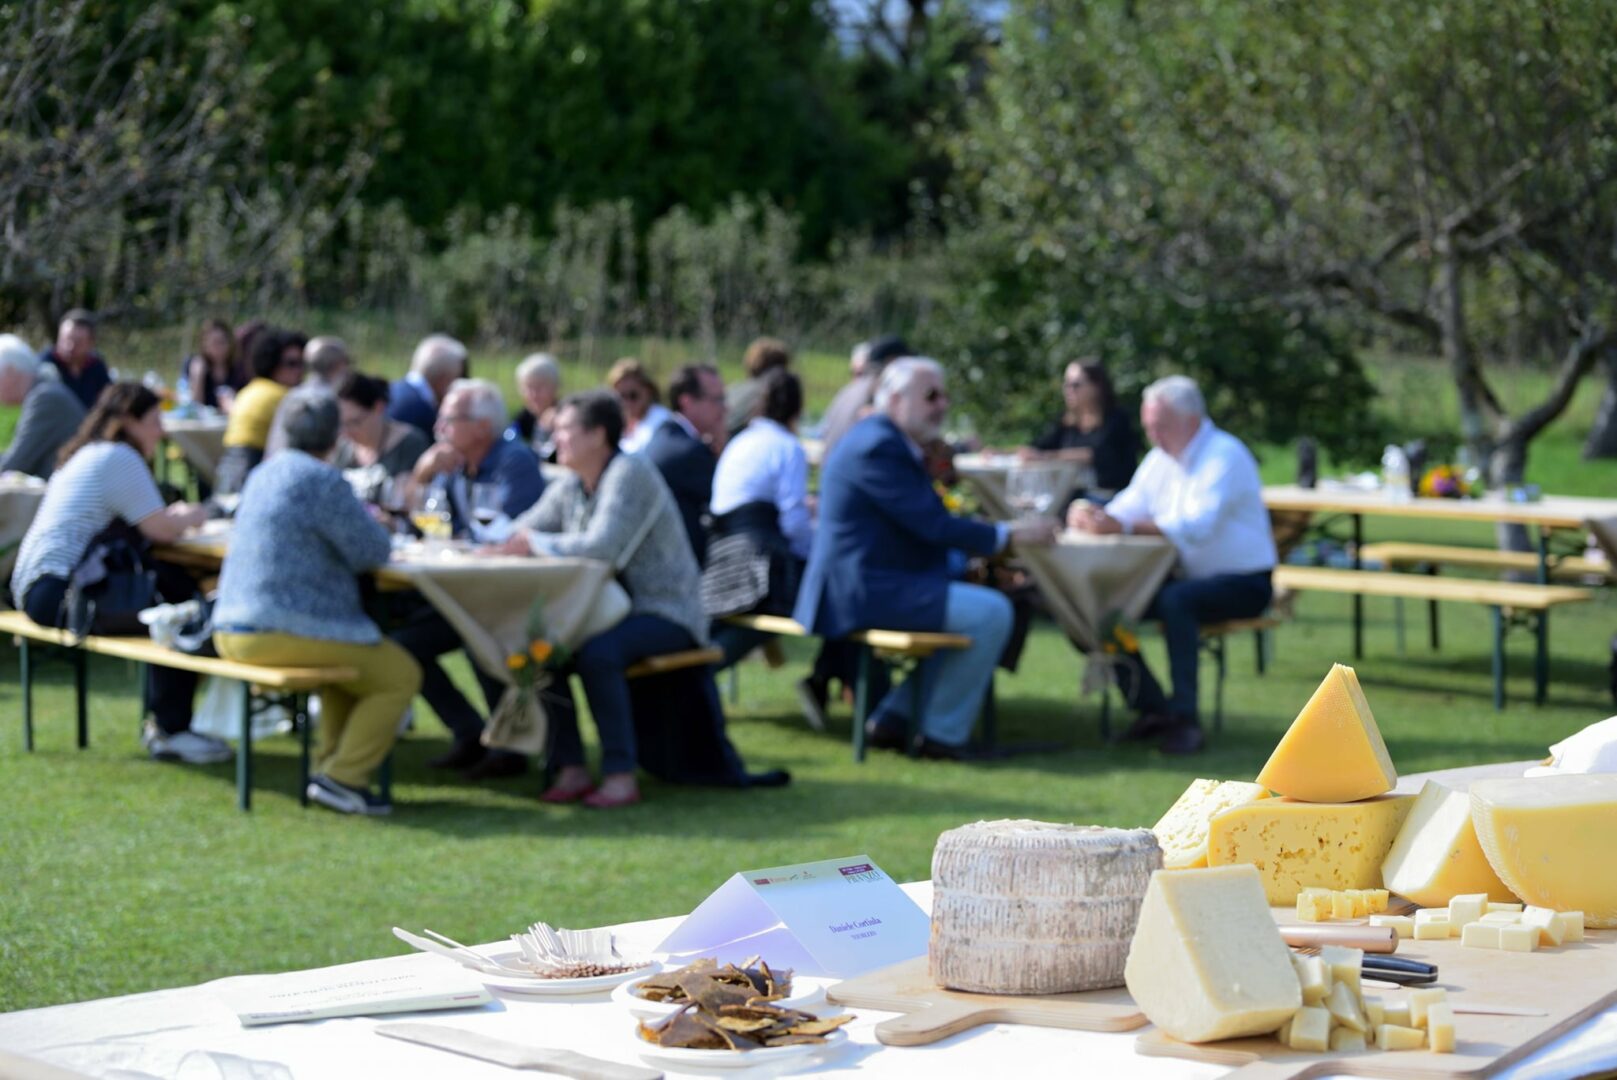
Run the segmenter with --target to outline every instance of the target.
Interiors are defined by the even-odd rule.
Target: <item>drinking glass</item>
[[[486,528],[491,525],[503,514],[504,496],[503,486],[497,483],[477,483],[472,486],[472,511],[474,520],[480,528]]]

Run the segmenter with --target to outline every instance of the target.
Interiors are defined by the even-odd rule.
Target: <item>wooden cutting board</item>
[[[929,976],[927,958],[923,956],[839,983],[827,990],[829,999],[838,1004],[904,1014],[876,1025],[875,1034],[884,1045],[911,1046],[927,1044],[983,1024],[997,1022],[1107,1032],[1125,1032],[1142,1026],[1147,1022],[1124,988],[1055,995],[989,995],[946,990],[937,986]]]
[[[1453,1004],[1497,1005],[1542,1010],[1543,1016],[1456,1014],[1457,1052],[1448,1055],[1423,1051],[1376,1051],[1340,1054],[1298,1052],[1269,1037],[1232,1040],[1203,1044],[1182,1043],[1154,1029],[1136,1038],[1136,1052],[1149,1056],[1177,1057],[1235,1067],[1230,1080],[1273,1080],[1342,1074],[1376,1077],[1444,1078],[1485,1076],[1525,1057],[1617,1001],[1617,931],[1588,931],[1585,942],[1523,954],[1464,947],[1456,938],[1443,941],[1400,941],[1397,954],[1438,964],[1439,981]],[[1365,990],[1389,1001],[1401,1000],[1407,990]]]

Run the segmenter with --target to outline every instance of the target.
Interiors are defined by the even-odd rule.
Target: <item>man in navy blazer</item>
[[[1056,527],[1050,520],[993,525],[949,515],[923,466],[922,446],[939,437],[949,400],[937,362],[911,356],[888,365],[881,375],[873,414],[855,425],[829,455],[822,469],[818,526],[793,617],[816,634],[831,638],[870,628],[961,633],[973,638],[970,649],[942,651],[924,662],[916,677],[924,677],[927,691],[918,739],[923,756],[962,757],[982,701],[1013,625],[1012,604],[996,590],[950,580],[949,550],[986,555],[1002,550],[1012,539],[1021,544],[1050,543]],[[885,697],[868,724],[872,746],[901,748],[912,695],[901,687]]]
[[[677,370],[666,391],[673,413],[652,435],[643,452],[655,464],[673,494],[699,566],[705,563],[707,532],[701,520],[710,503],[717,460],[714,444],[722,438],[725,428],[726,409],[725,388],[718,370],[710,365],[686,365]]]
[[[387,415],[392,419],[415,426],[431,439],[435,437],[434,428],[441,401],[454,381],[464,376],[468,354],[465,346],[455,339],[444,334],[433,334],[422,340],[413,352],[410,374],[391,383]]]

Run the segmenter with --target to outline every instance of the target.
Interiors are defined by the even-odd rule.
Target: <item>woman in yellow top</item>
[[[218,468],[216,489],[219,494],[239,494],[249,472],[261,462],[275,415],[288,390],[301,382],[304,374],[303,351],[307,337],[296,331],[271,329],[263,332],[254,341],[251,354],[251,368],[255,377],[236,395],[223,440],[225,449]]]

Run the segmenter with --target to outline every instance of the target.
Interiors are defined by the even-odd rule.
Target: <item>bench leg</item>
[[[254,693],[249,685],[243,697],[243,705],[240,720],[240,733],[237,757],[238,808],[245,812],[251,810],[252,764],[252,725]]]
[[[1535,704],[1540,706],[1545,703],[1547,687],[1548,653],[1548,610],[1537,612],[1535,664]]]
[[[868,716],[869,698],[870,667],[872,660],[872,652],[869,646],[860,645],[858,655],[855,694],[855,711],[853,719],[852,734],[853,757],[856,763],[862,763],[865,757],[865,726]]]
[[[913,758],[919,758],[919,734],[924,728],[924,682],[925,660],[917,660],[908,678],[910,684],[912,715],[905,729],[906,753]]]
[[[1430,647],[1433,652],[1438,651],[1440,643],[1439,628],[1439,607],[1438,600],[1428,600],[1428,614]],[[1437,565],[1433,564],[1428,569],[1428,574],[1434,577],[1438,575],[1439,569]]]
[[[1261,630],[1254,630],[1254,645],[1255,671],[1257,675],[1262,676],[1266,674],[1268,638],[1267,631]]]
[[[32,698],[32,669],[29,640],[21,637],[19,644],[19,661],[21,686],[23,701],[23,716],[25,751],[31,753],[34,749],[34,740]]]
[[[1406,645],[1403,601],[1402,597],[1394,597],[1395,619],[1395,637],[1396,651],[1402,656],[1406,651]]]
[[[1227,668],[1225,644],[1222,636],[1213,640],[1213,650],[1216,668],[1214,724],[1214,732],[1222,732],[1223,707],[1225,680]]]
[[[983,746],[988,750],[992,751],[997,743],[997,708],[996,679],[992,676],[986,692],[981,715],[983,734]]]
[[[1504,622],[1501,608],[1497,606],[1490,607],[1493,630],[1492,666],[1494,687],[1494,709],[1499,712],[1503,709],[1505,697],[1504,690]]]
[[[88,747],[89,739],[87,708],[87,686],[86,655],[83,649],[72,649],[74,671],[76,698],[77,747],[82,750]]]
[[[308,788],[311,777],[311,769],[312,755],[311,751],[312,723],[306,705],[304,703],[294,714],[299,729],[300,745],[300,765],[299,796],[300,806],[305,808],[309,805]]]
[[[378,779],[380,795],[383,799],[391,802],[392,781],[392,755],[391,750],[378,769]]]

